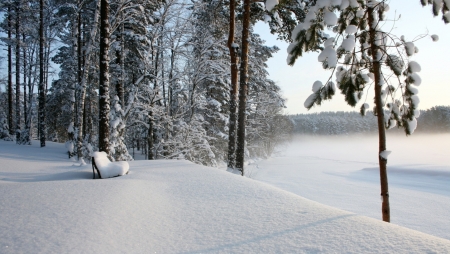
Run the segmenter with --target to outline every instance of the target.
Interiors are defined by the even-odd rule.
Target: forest
[[[268,158],[278,145],[289,140],[293,132],[313,134],[341,134],[376,131],[378,135],[378,153],[383,221],[390,222],[390,212],[387,167],[388,155],[392,152],[386,148],[386,130],[397,129],[410,136],[417,130],[448,131],[448,107],[436,107],[426,111],[419,110],[419,93],[421,65],[412,58],[420,52],[414,42],[426,37],[438,42],[439,35],[420,35],[410,40],[382,26],[400,18],[400,13],[388,18],[389,2],[384,0],[268,0],[264,1],[208,0],[5,0],[0,4],[2,45],[6,53],[1,60],[7,64],[0,81],[4,88],[0,92],[0,135],[5,139],[25,146],[36,138],[44,148],[47,141],[65,143],[69,157],[76,157],[81,165],[91,158],[93,151],[103,151],[113,161],[133,160],[128,150],[138,148],[145,150],[147,160],[164,159],[184,159],[200,164],[216,167],[225,163],[230,171],[244,176],[244,162],[251,158]],[[269,78],[267,62],[279,49],[275,46],[268,46],[252,28],[259,21],[265,22],[278,39],[289,42],[287,64],[292,65],[307,52],[319,52],[317,61],[328,73],[324,80],[314,82],[311,93],[303,104],[308,109],[320,105],[340,91],[348,105],[359,108],[360,114],[367,118],[356,118],[356,113],[323,113],[315,115],[289,117],[283,114],[285,102],[279,85]],[[444,23],[450,23],[449,0],[420,0],[422,6],[430,5],[433,16],[441,16]],[[367,96],[369,88],[374,92],[373,104],[359,102]]]
[[[322,113],[289,115],[294,125],[293,129],[293,133],[307,135],[340,135],[363,134],[375,134],[377,130],[376,119],[375,115],[369,114],[363,117],[357,112],[320,112]],[[450,107],[446,106],[437,106],[430,109],[420,111],[420,116],[417,120],[418,122],[416,132],[419,133],[450,133]],[[393,126],[388,132],[398,133],[399,134],[404,135],[403,131]]]
[[[373,84],[375,92],[373,115],[377,118],[371,120],[376,126],[358,120],[354,124],[369,132],[377,128],[380,138],[380,153],[385,151],[385,129],[400,128],[409,136],[416,130],[420,112],[417,86],[421,85],[421,65],[409,59],[419,51],[413,42],[381,30],[378,24],[384,22],[389,6],[385,1],[339,0],[297,1],[292,0],[244,1],[195,0],[191,1],[173,0],[158,1],[140,0],[76,0],[6,0],[0,4],[2,41],[7,56],[2,56],[7,66],[1,79],[4,89],[0,91],[0,116],[2,136],[19,144],[29,144],[32,139],[39,139],[42,148],[47,140],[65,143],[70,157],[74,156],[81,162],[89,158],[93,151],[105,151],[112,160],[131,160],[129,149],[143,148],[148,160],[181,158],[209,166],[216,166],[225,162],[230,169],[236,169],[243,175],[245,158],[266,158],[271,155],[277,145],[289,140],[295,124],[304,133],[316,133],[320,128],[309,120],[302,120],[300,115],[291,119],[282,113],[285,103],[279,85],[268,77],[267,62],[279,48],[263,44],[265,40],[251,29],[256,22],[263,21],[278,38],[289,43],[287,64],[292,65],[306,52],[320,52],[318,59],[324,69],[333,70],[325,85],[318,81],[313,84],[312,93],[306,100],[304,106],[310,108],[332,98],[339,89],[347,103],[354,107]],[[445,23],[450,22],[447,1],[419,1],[423,6],[432,5],[433,16],[441,16]],[[360,107],[361,115],[366,115],[371,107],[367,102]],[[347,133],[347,130],[328,130],[323,133]],[[432,35],[433,42],[438,40],[438,35]],[[337,37],[330,37],[329,31],[335,33]],[[336,128],[337,124],[327,124]]]
[[[112,160],[130,160],[129,148],[143,148],[149,160],[165,158],[184,158],[197,163],[212,166],[227,160],[230,126],[230,96],[237,96],[237,90],[230,94],[231,81],[229,50],[238,52],[242,31],[242,5],[236,5],[235,38],[229,43],[229,29],[230,12],[227,5],[220,1],[148,1],[144,0],[92,1],[31,1],[15,0],[3,2],[1,9],[3,16],[1,27],[3,34],[2,41],[7,53],[6,59],[8,67],[1,81],[5,88],[0,91],[0,115],[3,137],[13,139],[19,144],[27,144],[32,139],[39,139],[43,147],[46,140],[66,143],[70,155],[82,159],[90,159],[90,152],[100,149],[109,151]],[[285,102],[280,93],[280,87],[268,78],[266,62],[278,48],[264,44],[264,40],[250,29],[249,40],[252,46],[248,54],[248,87],[245,105],[245,156],[269,156],[277,143],[287,140],[291,125],[287,117],[281,114]],[[107,23],[109,35],[107,50],[101,42],[101,4],[108,4]],[[264,18],[264,5],[252,4],[252,24]],[[237,136],[235,128],[231,135]]]

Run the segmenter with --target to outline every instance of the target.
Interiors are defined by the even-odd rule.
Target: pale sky
[[[422,83],[419,87],[420,109],[427,109],[439,105],[450,106],[450,24],[445,25],[440,16],[434,18],[431,12],[431,6],[422,7],[419,0],[392,0],[389,4],[391,8],[387,14],[388,19],[401,14],[401,18],[395,23],[389,22],[384,27],[393,27],[392,33],[398,36],[404,35],[407,41],[411,41],[417,36],[425,34],[430,35],[414,43],[419,49],[419,53],[410,58],[422,66],[422,71],[418,73],[422,79]],[[256,25],[255,30],[265,40],[267,45],[277,45],[281,50],[268,61],[270,78],[276,82],[281,87],[284,97],[288,99],[286,113],[292,114],[303,113],[312,113],[326,111],[358,111],[361,103],[367,102],[373,107],[373,94],[368,94],[367,101],[363,100],[354,108],[347,105],[338,89],[332,101],[326,101],[320,106],[315,106],[309,111],[304,108],[303,103],[311,93],[312,84],[318,80],[325,82],[331,73],[330,70],[324,70],[317,59],[319,53],[309,53],[298,59],[293,67],[286,65],[287,52],[286,51],[288,44],[278,40],[270,33],[267,25],[261,22]],[[439,41],[433,42],[429,36],[437,33]]]

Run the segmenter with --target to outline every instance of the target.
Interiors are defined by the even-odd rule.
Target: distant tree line
[[[346,135],[360,133],[371,133],[375,134],[377,131],[377,126],[376,115],[369,113],[365,116],[361,116],[359,112],[341,112],[325,112],[309,114],[303,114],[291,115],[290,118],[294,125],[293,130],[294,134],[319,135]],[[429,109],[420,111],[420,117],[417,119],[418,123],[416,132],[421,133],[446,133],[450,132],[450,106],[436,106]],[[400,129],[394,127],[388,131],[391,132],[395,132],[400,134],[405,133]]]

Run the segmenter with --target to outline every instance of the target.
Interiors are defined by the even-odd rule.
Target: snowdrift
[[[104,152],[98,152],[98,151],[93,153],[93,157],[94,159],[92,162],[92,166],[97,168],[98,169],[97,173],[99,173],[99,177],[104,178],[109,178],[113,177],[122,176],[126,174],[128,174],[129,168],[129,163],[126,161],[119,161],[111,162],[108,158],[106,153]]]
[[[0,253],[314,253],[318,252],[359,253],[450,253],[450,241],[391,224],[326,206],[260,182],[215,169],[199,166],[183,160],[165,161],[130,161],[130,173],[124,176],[97,181],[91,179],[90,165],[80,167],[67,160],[62,145],[51,143],[45,149],[34,146],[18,146],[10,142],[0,141],[0,217]]]

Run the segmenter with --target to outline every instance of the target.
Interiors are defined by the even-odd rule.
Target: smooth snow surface
[[[29,146],[20,146],[10,142],[0,141],[0,189],[1,193],[0,253],[318,253],[449,253],[450,241],[409,229],[351,213],[321,204],[257,181],[212,168],[203,167],[183,160],[132,161],[129,166],[134,169],[126,176],[102,180],[92,180],[90,166],[76,167],[67,159],[63,145],[47,142],[47,147]],[[328,195],[337,195],[342,191],[334,186]],[[318,192],[323,191],[316,186]]]
[[[313,137],[303,136],[299,137],[287,147],[286,151],[270,159],[257,162],[247,167],[247,172],[252,178],[275,186],[317,202],[381,220],[381,207],[378,159],[378,136],[337,136]],[[450,134],[422,135],[416,134],[406,137],[402,134],[395,135],[388,131],[387,140],[387,150],[392,151],[387,164],[392,224],[396,224],[450,240],[450,222],[449,218],[450,204],[450,161],[449,152]]]

